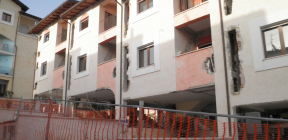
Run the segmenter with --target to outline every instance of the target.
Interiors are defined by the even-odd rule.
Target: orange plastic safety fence
[[[168,140],[197,140],[201,139],[206,140],[269,140],[284,140],[288,139],[288,123],[274,123],[270,122],[254,123],[229,122],[211,119],[204,117],[191,116],[181,113],[168,112],[160,109],[143,108],[141,109],[133,107],[112,107],[104,109],[103,108],[94,110],[91,105],[85,105],[81,108],[65,107],[50,100],[50,102],[45,100],[41,101],[35,101],[34,100],[22,102],[18,118],[16,124],[14,140],[19,140],[103,140],[124,140],[139,139],[143,140],[147,139]],[[5,111],[16,111],[12,108],[0,108],[1,115],[4,119]],[[9,113],[5,116],[9,116],[8,114],[13,117],[13,113]]]

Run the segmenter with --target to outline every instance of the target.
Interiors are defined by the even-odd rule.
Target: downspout
[[[67,81],[68,77],[69,66],[70,52],[70,45],[71,31],[71,27],[72,29],[71,23],[66,20],[61,17],[63,16],[60,16],[61,19],[69,24],[70,28],[69,26],[69,35],[67,40],[68,40],[67,55],[67,61],[66,65],[67,64],[65,72],[65,79],[66,77],[65,84],[65,100],[64,98],[65,102],[64,105],[66,108],[67,104],[67,97],[68,83],[68,79]]]
[[[121,22],[120,26],[121,30],[120,41],[120,105],[122,105],[122,81],[123,83],[122,78],[123,77],[122,70],[122,58],[123,60],[122,53],[122,39],[123,41],[122,36],[123,28],[122,30],[123,26],[122,28],[123,24],[123,5],[116,0],[114,0],[118,3],[117,4],[121,6]]]
[[[221,0],[217,0],[219,1],[219,5],[220,19],[221,29],[222,43],[223,57],[224,65],[225,81],[226,93],[227,109],[228,115],[231,115],[230,106],[230,98],[228,82],[227,68],[226,55],[225,41],[225,37],[224,32],[225,34],[224,28],[224,24],[223,20],[222,9]],[[229,126],[228,124],[229,130],[229,135],[230,137],[232,132],[231,129],[231,118],[228,118],[228,120]]]
[[[18,16],[17,26],[16,29],[15,42],[14,41],[15,51],[14,60],[13,69],[12,84],[11,89],[13,93],[14,82],[14,78],[15,72],[16,63],[17,49],[17,44],[16,46],[17,40],[18,30],[20,17],[20,13]]]

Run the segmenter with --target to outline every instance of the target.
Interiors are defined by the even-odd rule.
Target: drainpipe
[[[69,24],[70,27],[69,26],[69,31],[66,33],[70,33],[69,34],[67,41],[68,41],[67,55],[66,59],[67,57],[67,61],[66,65],[67,64],[66,68],[65,77],[66,77],[65,84],[65,101],[64,105],[66,108],[67,104],[67,94],[68,86],[68,82],[67,77],[68,79],[69,64],[70,66],[69,62],[70,56],[70,50],[69,52],[70,48],[70,44],[71,32],[72,29],[71,28],[72,28],[71,23],[66,20],[61,17],[63,16],[60,16],[61,19]]]
[[[224,67],[225,79],[226,95],[227,107],[228,115],[231,115],[230,106],[230,98],[228,82],[227,68],[226,55],[225,41],[225,37],[224,32],[225,34],[224,28],[224,24],[223,20],[222,9],[221,0],[218,0],[219,4],[220,20],[221,27],[222,43],[223,57]],[[229,130],[229,136],[231,136],[231,118],[228,118],[228,120],[229,126],[228,124]]]
[[[123,24],[123,5],[116,0],[114,0],[118,3],[117,4],[121,6],[121,22],[120,26],[121,30],[120,41],[120,105],[122,105],[122,81],[123,83],[122,78],[123,77],[122,70],[122,58],[123,60],[122,55],[122,39],[123,41],[122,36],[122,34],[123,30],[122,32],[123,28],[122,30],[123,26],[122,28]]]
[[[14,82],[14,78],[15,72],[16,63],[17,49],[17,45],[16,44],[17,42],[18,28],[20,18],[20,14],[19,13],[18,18],[16,30],[15,39],[14,47],[15,45],[15,51],[14,60],[13,69],[12,84],[11,89],[13,93]]]

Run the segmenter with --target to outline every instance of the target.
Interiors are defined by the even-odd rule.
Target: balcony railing
[[[0,50],[12,53],[15,53],[15,46],[10,44],[5,44],[7,43],[0,42]]]
[[[67,31],[66,31],[62,32],[62,33],[57,35],[57,45],[63,43],[65,40],[66,42],[67,36]]]
[[[27,34],[29,30],[29,26],[23,25],[19,25],[18,28],[18,32],[19,32],[26,35],[33,37],[36,37],[32,34]]]
[[[105,19],[104,20],[100,22],[100,28],[101,26],[100,31],[104,32],[116,26],[117,18],[116,16],[112,15],[111,15]]]
[[[209,0],[180,0],[180,10],[181,12],[187,10],[200,4]]]
[[[0,74],[5,75],[13,76],[13,68],[2,66],[0,66]]]

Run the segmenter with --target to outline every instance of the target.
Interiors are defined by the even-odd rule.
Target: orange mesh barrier
[[[91,109],[92,105],[84,104],[79,107],[78,103],[69,103],[71,107],[65,107],[51,100],[26,100],[21,103],[15,129],[14,140],[59,140],[129,140],[133,139],[150,140],[206,140],[284,140],[288,139],[288,123],[274,123],[265,121],[260,124],[245,123],[237,122],[224,122],[207,118],[201,118],[193,116],[192,114],[176,113],[159,109],[144,108],[140,109],[136,107],[121,107],[110,106],[105,108],[104,105],[98,108]],[[14,109],[13,107],[7,108],[7,101],[5,108],[0,108],[1,122],[5,117],[7,121],[15,119],[17,109]],[[19,105],[19,100],[13,100],[12,104],[14,103]],[[0,103],[5,101],[0,101]]]

